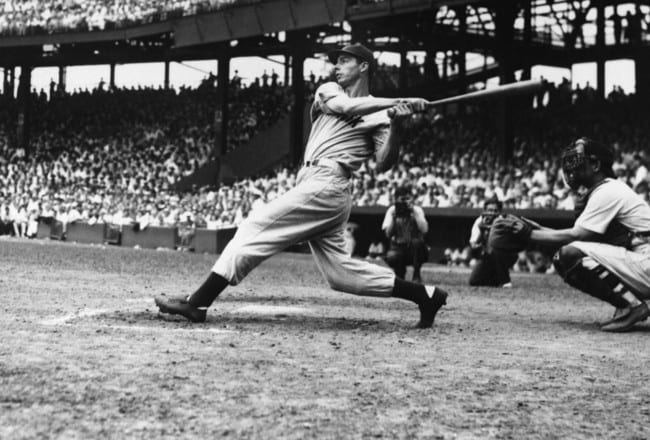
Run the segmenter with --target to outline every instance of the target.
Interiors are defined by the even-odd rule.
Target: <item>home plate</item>
[[[243,314],[266,315],[271,315],[275,316],[282,315],[301,315],[314,313],[313,309],[303,308],[305,307],[279,306],[252,305],[248,305],[237,309],[233,312]]]

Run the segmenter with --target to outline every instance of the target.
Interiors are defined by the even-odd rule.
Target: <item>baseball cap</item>
[[[343,48],[332,51],[328,53],[328,57],[331,63],[336,64],[337,60],[340,55],[345,54],[351,55],[362,61],[368,62],[371,66],[374,62],[374,56],[372,51],[363,45],[359,43],[348,45],[343,47]]]

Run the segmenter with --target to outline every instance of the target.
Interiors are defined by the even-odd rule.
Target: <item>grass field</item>
[[[1,294],[0,357],[0,439],[60,438],[65,439],[285,438],[520,439],[649,439],[650,391],[648,376],[650,353],[650,325],[645,323],[629,334],[600,333],[595,322],[610,315],[610,308],[565,286],[557,276],[514,275],[512,290],[466,287],[467,271],[430,266],[424,272],[426,281],[442,285],[452,295],[431,330],[410,329],[417,320],[417,309],[405,301],[356,297],[331,291],[325,285],[309,256],[283,253],[267,261],[239,286],[228,289],[210,310],[206,323],[193,325],[178,319],[164,319],[157,314],[151,297],[158,294],[188,293],[206,277],[215,256],[0,239]]]

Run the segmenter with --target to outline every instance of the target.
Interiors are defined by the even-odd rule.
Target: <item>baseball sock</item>
[[[221,276],[213,272],[211,272],[207,279],[204,282],[193,294],[188,297],[188,302],[195,307],[209,307],[217,297],[229,284],[228,280]]]
[[[417,304],[420,312],[420,320],[417,326],[419,328],[428,328],[432,326],[437,312],[440,307],[446,303],[446,293],[440,289],[440,297],[434,299],[437,289],[434,287],[429,287],[419,284],[410,282],[396,278],[392,294],[392,296],[412,301]]]
[[[394,287],[391,296],[404,299],[409,300],[418,304],[424,304],[433,296],[433,291],[430,295],[424,285],[407,281],[396,277]]]

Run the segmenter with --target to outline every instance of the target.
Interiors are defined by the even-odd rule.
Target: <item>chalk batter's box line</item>
[[[186,328],[165,328],[135,325],[113,325],[96,323],[95,327],[106,329],[112,329],[134,331],[140,332],[157,331],[172,331],[181,332],[185,331],[194,333],[199,332],[205,332],[221,334],[231,334],[235,331],[215,328],[202,328],[198,327]],[[93,309],[87,308],[76,312],[50,318],[40,321],[40,325],[51,326],[75,326],[70,321],[81,318],[87,318],[120,311],[120,309]],[[149,297],[144,299],[138,299],[126,300],[129,302],[151,302]]]

